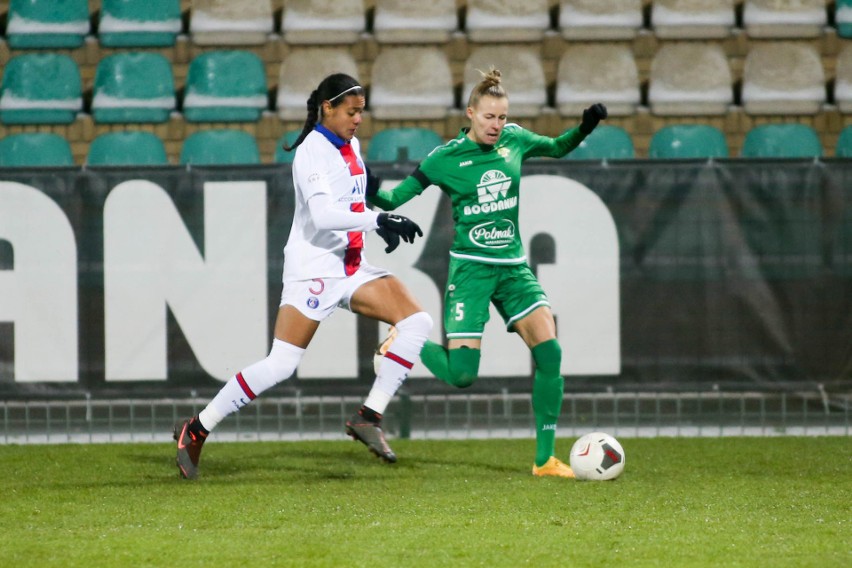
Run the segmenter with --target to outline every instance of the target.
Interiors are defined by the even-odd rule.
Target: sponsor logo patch
[[[477,225],[470,230],[469,235],[471,242],[477,246],[484,248],[505,248],[514,242],[516,233],[515,226],[509,219],[501,219],[494,221],[490,221]]]

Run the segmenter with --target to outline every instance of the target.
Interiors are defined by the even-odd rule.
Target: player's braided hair
[[[300,135],[290,147],[285,143],[282,147],[288,152],[296,149],[313,129],[321,118],[321,107],[323,102],[329,101],[332,107],[340,105],[348,95],[356,95],[363,96],[364,92],[357,80],[347,74],[337,73],[328,76],[322,80],[316,89],[312,92],[307,100],[307,117]]]
[[[481,81],[473,88],[470,94],[468,102],[468,107],[475,107],[483,96],[490,96],[499,98],[503,98],[508,96],[502,84],[501,72],[492,66],[487,73],[480,70],[478,70],[482,77]]]

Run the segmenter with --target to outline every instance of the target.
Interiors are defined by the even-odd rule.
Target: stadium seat
[[[629,133],[623,128],[616,126],[601,124],[576,148],[564,157],[569,160],[608,160],[631,159],[635,157],[635,152],[633,143]]]
[[[496,43],[515,42],[536,42],[542,40],[545,32],[550,26],[548,0],[467,0],[466,29],[468,39],[473,42],[492,42]]]
[[[122,48],[137,47],[165,47],[174,45],[177,37],[182,28],[180,0],[103,0],[98,27],[98,39],[101,46]]]
[[[734,0],[654,0],[651,9],[651,24],[656,36],[662,39],[722,39],[729,36],[736,23]]]
[[[183,109],[186,119],[191,122],[244,122],[257,121],[268,104],[267,82],[264,66],[259,57],[252,52],[235,50],[205,52],[191,60],[187,78]]]
[[[469,95],[482,78],[481,72],[494,67],[501,71],[503,83],[509,95],[510,101],[509,114],[513,117],[536,117],[540,115],[547,104],[547,87],[544,70],[540,56],[532,48],[506,45],[502,46],[484,46],[475,48],[464,65],[464,81],[462,89],[462,106],[466,106]]]
[[[290,51],[282,62],[280,67],[276,100],[277,114],[283,120],[305,120],[307,112],[306,103],[311,93],[327,75],[334,73],[345,73],[357,79],[359,78],[357,64],[349,49],[326,47],[317,48],[297,48]]]
[[[374,119],[445,119],[454,104],[452,75],[448,60],[444,52],[435,47],[401,47],[397,48],[384,48],[375,59],[372,67],[371,90],[369,103]]]
[[[265,43],[268,35],[275,29],[271,0],[192,0],[192,7],[189,26],[193,44],[207,46],[242,45],[260,45]]]
[[[642,0],[561,0],[559,12],[559,29],[563,37],[570,40],[621,40],[634,38],[643,25]]]
[[[74,162],[70,146],[67,140],[58,134],[50,133],[38,133],[28,132],[19,134],[10,135],[0,140],[0,167],[30,167],[53,166],[73,166]]]
[[[104,165],[114,165],[118,166],[133,165],[165,165],[169,163],[163,141],[154,133],[139,131],[123,131],[121,132],[107,132],[96,137],[91,143],[86,163],[93,166]]]
[[[53,49],[66,48],[70,49],[82,46],[85,37],[90,31],[89,0],[11,0],[8,4],[6,39],[11,49],[30,49],[34,48]]]
[[[844,127],[841,131],[836,144],[835,151],[835,156],[845,158],[852,157],[852,125]]]
[[[82,109],[82,94],[80,73],[76,63],[68,55],[40,52],[23,54],[12,58],[6,65],[0,87],[0,120],[7,124],[68,124],[74,121],[78,112]]]
[[[729,156],[729,149],[723,132],[717,128],[709,125],[697,124],[682,124],[666,126],[656,131],[651,139],[649,147],[649,157],[653,159],[685,159],[708,158],[725,158]]]
[[[291,44],[336,44],[350,46],[359,40],[361,33],[365,31],[366,25],[365,9],[363,0],[349,0],[345,2],[322,0],[288,0],[284,7],[281,18],[281,27],[284,41]]]
[[[835,19],[838,35],[843,38],[852,38],[852,0],[835,0]]]
[[[402,127],[384,129],[373,135],[369,142],[366,158],[369,161],[388,161],[386,162],[413,160],[422,160],[436,147],[445,143],[442,138],[437,132],[425,128]]]
[[[748,52],[744,64],[742,94],[743,107],[747,114],[813,114],[818,113],[826,97],[825,76],[820,55],[815,47],[799,42],[769,42],[755,45]]]
[[[260,153],[256,140],[251,134],[241,130],[226,129],[200,131],[193,133],[185,139],[180,156],[180,164],[205,165],[227,165],[260,164]]]
[[[168,121],[171,112],[176,106],[175,89],[170,62],[162,55],[153,53],[118,52],[101,60],[97,66],[94,84],[94,95],[92,105],[92,114],[95,121],[103,123],[158,123]]]
[[[287,132],[277,140],[274,156],[274,163],[292,163],[295,157],[296,150],[288,151],[283,148],[284,144],[291,145],[295,142],[301,133],[301,130],[293,130]]]
[[[446,43],[458,27],[456,0],[433,0],[426,2],[419,0],[396,0],[376,3],[373,27],[374,38],[380,43]]]
[[[812,38],[819,37],[822,33],[822,29],[827,23],[827,15],[826,0],[799,0],[795,1],[761,0],[745,0],[743,7],[743,25],[748,36],[754,38]]]
[[[845,45],[840,51],[836,58],[835,75],[834,96],[835,102],[843,115],[852,113],[852,45]]]
[[[652,113],[658,115],[722,115],[727,113],[729,105],[734,102],[733,81],[727,56],[721,45],[696,42],[680,42],[664,44],[652,59],[648,99]]]
[[[610,116],[628,116],[634,114],[641,100],[639,75],[632,49],[626,45],[605,43],[589,43],[591,44],[568,47],[559,61],[556,80],[556,106],[561,116],[580,118],[583,109],[597,101],[606,104]]]
[[[768,124],[756,126],[747,132],[743,144],[741,155],[745,157],[758,158],[791,158],[822,157],[823,149],[817,132],[811,126],[795,123],[786,123],[784,124]]]

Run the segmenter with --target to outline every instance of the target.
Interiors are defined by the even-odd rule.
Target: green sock
[[[564,387],[564,380],[560,373],[561,359],[561,347],[555,338],[539,344],[532,349],[532,353],[536,366],[532,396],[532,402],[536,423],[536,451],[535,462],[536,466],[542,466],[554,453],[557,422],[561,411],[562,399]]]
[[[441,345],[427,340],[421,351],[420,356],[422,362],[437,378],[450,385],[461,388],[469,387],[477,379],[480,356],[480,350],[465,347],[457,349],[448,350]]]

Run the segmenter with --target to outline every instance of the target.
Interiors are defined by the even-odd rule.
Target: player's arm
[[[597,103],[584,110],[581,123],[576,127],[568,130],[559,136],[551,138],[530,133],[530,146],[526,153],[526,157],[548,157],[559,158],[567,154],[578,146],[597,126],[599,122],[607,117],[607,109],[603,104]]]
[[[398,185],[392,188],[380,188],[381,179],[371,174],[368,167],[367,201],[385,211],[393,210],[420,194],[432,183],[419,166],[413,172]]]
[[[400,239],[413,244],[415,236],[423,236],[422,230],[415,222],[403,216],[376,212],[369,210],[357,212],[337,207],[334,201],[325,175],[313,168],[307,170],[307,174],[302,174],[303,169],[296,167],[298,183],[304,196],[314,226],[321,230],[354,231],[366,231],[375,230],[389,244],[385,252],[390,252],[398,246]]]

